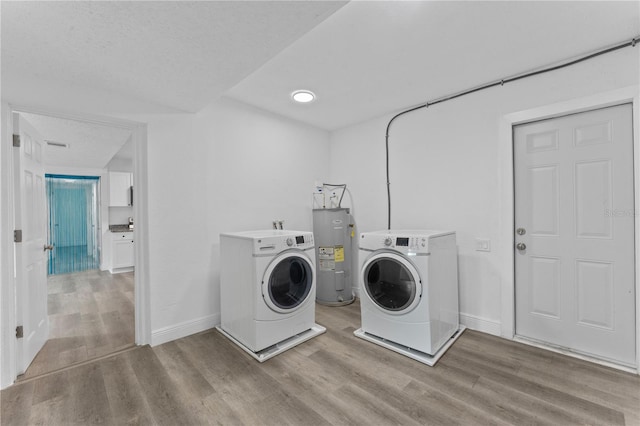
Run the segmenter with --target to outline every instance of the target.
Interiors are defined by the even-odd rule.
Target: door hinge
[[[23,338],[23,326],[21,325],[16,327],[16,338],[18,339]]]
[[[20,135],[18,134],[13,134],[13,147],[20,147],[21,145]]]
[[[22,230],[14,230],[14,242],[18,243],[22,242]]]

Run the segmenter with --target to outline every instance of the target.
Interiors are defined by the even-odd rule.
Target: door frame
[[[134,150],[134,180],[136,184],[135,199],[133,210],[136,221],[136,242],[134,251],[135,263],[134,296],[135,312],[135,345],[142,345],[151,343],[150,298],[149,269],[148,204],[146,195],[148,191],[147,168],[147,124],[116,118],[82,114],[73,114],[27,106],[2,103],[2,128],[0,152],[0,186],[3,195],[0,207],[0,254],[0,306],[1,310],[0,323],[0,389],[4,389],[14,383],[17,378],[18,366],[18,348],[15,332],[17,314],[16,307],[16,286],[21,285],[17,281],[14,270],[14,243],[10,236],[13,232],[15,222],[14,205],[14,181],[12,137],[13,131],[13,113],[28,113],[39,114],[62,119],[69,119],[127,129],[131,131]]]
[[[627,103],[632,103],[633,142],[634,156],[633,154],[635,211],[640,213],[640,86],[634,85],[585,97],[506,114],[499,118],[499,153],[500,218],[499,222],[500,258],[502,280],[501,287],[501,336],[508,339],[522,341],[515,334],[515,254],[513,249],[515,242],[514,234],[515,218],[513,135],[513,127],[519,124],[564,116],[570,114]],[[550,346],[543,346],[546,348],[620,369],[640,374],[640,287],[639,283],[640,271],[640,214],[635,213],[635,248],[636,344],[636,368],[632,369],[582,356],[568,351],[559,350]]]

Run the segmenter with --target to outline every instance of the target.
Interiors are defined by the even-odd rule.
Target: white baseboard
[[[151,346],[155,346],[184,337],[213,328],[220,323],[220,314],[216,314],[159,329],[152,332],[151,341]],[[498,336],[501,334],[501,326],[500,322],[483,318],[468,314],[460,313],[460,323],[470,329]]]
[[[213,328],[220,323],[220,313],[189,321],[152,331],[151,342],[151,346],[155,346],[197,333],[203,331]]]
[[[111,274],[115,274],[127,272],[132,272],[134,271],[134,267],[125,267],[121,268],[113,268],[109,269],[109,271]]]
[[[475,330],[489,334],[497,336],[501,336],[501,323],[497,321],[479,317],[473,315],[462,313],[460,313],[460,323],[470,329]]]
[[[618,364],[612,361],[605,360],[584,354],[565,349],[565,348],[558,347],[531,339],[525,338],[526,337],[515,336],[513,341],[521,343],[568,356],[611,368],[627,372],[636,375],[640,375],[640,369],[630,366]]]

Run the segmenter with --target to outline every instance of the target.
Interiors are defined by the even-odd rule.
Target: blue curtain
[[[45,178],[49,207],[49,241],[55,248],[49,252],[49,267],[48,271],[50,275],[77,272],[99,268],[98,193],[99,177],[89,176],[78,176],[56,175],[46,174]]]

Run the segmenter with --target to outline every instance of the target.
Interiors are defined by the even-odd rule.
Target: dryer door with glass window
[[[315,269],[309,257],[301,252],[290,252],[282,252],[270,263],[264,275],[262,283],[262,292],[264,300],[269,307],[276,312],[283,313],[287,313],[294,312],[311,299],[310,295],[314,294],[315,278]]]
[[[393,314],[404,314],[412,310],[419,302],[422,291],[421,279],[414,265],[404,256],[391,252],[376,252],[365,261],[361,273],[361,284],[365,291],[365,296],[377,307],[386,313]]]

